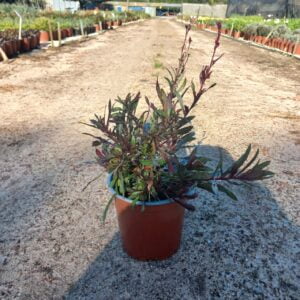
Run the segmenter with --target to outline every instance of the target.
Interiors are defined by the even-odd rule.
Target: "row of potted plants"
[[[296,29],[292,31],[285,25],[279,25],[273,26],[265,24],[248,24],[240,30],[232,25],[231,28],[226,27],[222,27],[222,34],[228,35],[234,38],[240,38],[270,47],[278,49],[296,55],[300,55],[300,29]],[[197,28],[202,29],[208,29],[213,31],[217,31],[216,25],[211,25],[207,23],[202,22],[200,23],[196,23]]]
[[[19,39],[18,32],[14,30],[6,30],[8,31],[4,31],[0,32],[0,47],[8,58],[12,58],[16,56],[21,53],[24,53],[30,51],[39,47],[40,43],[40,35],[39,31],[33,30],[26,31],[22,31],[21,39]],[[4,59],[3,58],[0,54],[0,61]]]
[[[105,11],[79,11],[75,13],[67,12],[55,12],[46,10],[26,9],[26,6],[16,6],[23,11],[22,34],[19,39],[19,20],[14,11],[15,5],[0,5],[0,48],[9,59],[21,53],[30,51],[38,47],[41,43],[48,42],[51,38],[51,31],[53,40],[64,39],[73,36],[92,33],[107,29],[111,29],[115,26],[120,26],[124,23],[141,19],[150,17],[143,12],[127,12],[123,13],[111,11],[109,12]],[[0,62],[4,57],[0,52]],[[4,6],[5,10],[1,10]]]
[[[109,20],[105,20],[96,24],[84,27],[83,28],[83,32],[85,35],[101,31],[101,30],[105,30],[112,29],[117,26],[122,26],[122,24],[127,23],[126,19],[122,20],[119,20],[115,21]],[[64,28],[60,30],[61,34],[61,38],[62,40],[69,37],[75,36],[82,35],[81,27],[77,25],[77,26],[72,27]],[[40,42],[42,43],[47,42],[51,39],[49,30],[41,30],[40,33]],[[53,36],[52,35],[53,40],[58,40],[59,37],[57,28],[51,32]]]

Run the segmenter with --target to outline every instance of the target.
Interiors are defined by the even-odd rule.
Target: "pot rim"
[[[134,204],[136,205],[153,206],[167,205],[168,204],[174,203],[176,202],[172,199],[164,199],[166,200],[150,201],[138,201]],[[128,203],[132,203],[133,201],[129,198],[127,198],[116,193],[116,192],[111,186],[110,188],[110,184],[112,177],[112,173],[109,173],[107,179],[107,187],[110,193],[115,194],[118,198],[119,199],[124,201]]]

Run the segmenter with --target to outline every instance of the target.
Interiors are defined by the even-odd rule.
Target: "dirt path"
[[[272,168],[277,174],[275,178],[261,184],[236,190],[239,202],[213,197],[205,193],[196,202],[198,209],[195,213],[187,213],[182,246],[179,252],[167,261],[141,263],[128,258],[122,251],[114,211],[110,212],[105,228],[99,223],[99,216],[109,196],[105,187],[105,174],[94,162],[94,155],[89,138],[79,133],[88,130],[77,122],[87,120],[96,112],[101,112],[109,98],[139,90],[153,99],[155,95],[155,76],[164,74],[163,66],[175,64],[183,35],[183,27],[174,21],[157,19],[111,31],[84,43],[66,47],[59,51],[51,51],[23,57],[9,64],[0,64],[0,299],[174,299],[299,299],[300,253],[299,217],[300,171],[300,62],[293,59],[223,39],[221,50],[226,55],[215,69],[212,79],[218,86],[206,95],[196,110],[198,118],[195,123],[199,139],[203,139],[203,152],[213,156],[222,148],[228,161],[240,154],[250,142],[261,149],[263,158],[272,158]],[[208,33],[192,32],[193,44],[187,77],[197,79],[198,68],[208,61],[215,35]],[[101,180],[82,193],[81,189],[87,181],[102,173]]]

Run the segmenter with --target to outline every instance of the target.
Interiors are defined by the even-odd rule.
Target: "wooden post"
[[[80,20],[80,21],[81,35],[84,36],[84,33],[83,24],[82,20]]]
[[[3,59],[3,61],[8,61],[8,58],[6,54],[2,48],[1,46],[0,49],[0,53]]]
[[[49,32],[51,42],[51,46],[54,47],[53,34],[52,28],[50,20],[48,20]]]
[[[61,31],[60,24],[61,23],[57,22],[58,32],[58,37],[59,43],[58,44],[60,48],[61,45]]]
[[[20,41],[22,38],[22,16],[15,10],[16,15],[19,17],[19,37],[18,37]]]
[[[231,37],[232,35],[234,23],[233,21],[231,28],[230,35]]]

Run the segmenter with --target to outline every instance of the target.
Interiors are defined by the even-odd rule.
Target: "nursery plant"
[[[199,155],[197,149],[202,148],[192,144],[195,139],[195,133],[192,122],[195,117],[193,113],[195,108],[199,103],[203,95],[217,84],[207,85],[207,80],[211,78],[213,67],[223,55],[216,56],[220,44],[221,24],[217,23],[218,33],[216,37],[210,62],[201,69],[198,82],[192,81],[189,85],[184,75],[186,70],[190,55],[191,38],[189,37],[190,25],[186,25],[186,31],[177,66],[166,69],[168,73],[164,87],[157,78],[156,84],[157,102],[145,97],[146,110],[139,110],[138,106],[142,99],[140,93],[130,94],[124,97],[117,97],[115,101],[109,100],[105,114],[101,116],[97,115],[86,124],[98,131],[100,135],[93,133],[84,133],[95,138],[92,144],[95,148],[98,163],[105,168],[109,174],[108,185],[113,194],[107,204],[103,214],[104,220],[111,202],[115,202],[123,245],[127,253],[133,257],[144,260],[153,259],[164,259],[176,252],[179,246],[184,213],[184,209],[191,210],[196,209],[191,203],[203,189],[213,194],[222,193],[237,201],[237,198],[229,186],[270,178],[274,174],[266,169],[270,162],[257,160],[259,149],[252,155],[251,144],[246,150],[231,166],[224,167],[222,155],[214,168],[209,166],[210,158]]]

